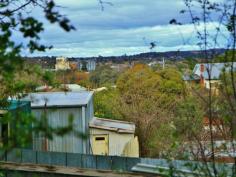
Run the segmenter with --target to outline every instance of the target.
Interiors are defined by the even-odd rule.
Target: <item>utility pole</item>
[[[165,68],[165,58],[163,56],[162,63],[163,71]]]

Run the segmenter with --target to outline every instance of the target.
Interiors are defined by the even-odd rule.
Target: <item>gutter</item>
[[[100,129],[104,130],[108,130],[120,133],[127,134],[132,134],[135,132],[133,130],[129,130],[117,128],[111,127],[98,126],[89,124],[89,127],[92,128]]]
[[[87,104],[82,104],[84,105],[60,105],[46,106],[48,105],[42,106],[32,106],[31,104],[31,109],[42,109],[47,108],[51,109],[64,108],[78,108],[87,107]]]

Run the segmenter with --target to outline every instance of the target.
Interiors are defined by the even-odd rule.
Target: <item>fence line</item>
[[[123,172],[132,172],[131,168],[139,164],[145,164],[152,165],[158,167],[164,167],[168,168],[170,165],[181,171],[181,170],[185,170],[194,171],[197,166],[201,168],[204,165],[200,162],[175,160],[173,160],[170,162],[165,159],[139,158],[126,157],[114,156],[91,155],[85,154],[69,153],[59,152],[50,152],[36,151],[28,149],[14,149],[8,152],[0,152],[0,161],[3,161],[19,163],[25,163],[45,165],[54,165],[68,167],[86,168],[90,169],[105,170],[109,170]],[[221,171],[227,170],[227,171],[231,169],[232,165],[228,164],[217,164],[217,168]],[[187,165],[191,162],[191,166]]]
[[[1,152],[1,159],[0,160],[3,161],[19,163],[27,163],[47,165],[54,165],[70,167],[86,168],[93,169],[104,170],[108,170],[124,172],[130,172],[132,167],[141,162],[141,158],[122,157],[116,156],[89,155],[85,154],[68,153],[56,152],[51,152],[35,151],[27,149],[14,149],[8,152]]]

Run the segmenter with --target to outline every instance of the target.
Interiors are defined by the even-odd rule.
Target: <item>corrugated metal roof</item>
[[[208,63],[196,64],[193,71],[193,74],[195,74],[199,76],[201,75],[201,73],[200,69],[201,65],[204,65],[204,69],[203,76],[205,79],[209,79],[209,74],[210,72],[211,79],[216,79],[218,80],[223,69],[227,70],[225,71],[230,71],[230,70],[232,63],[228,62],[229,63]],[[234,70],[236,70],[236,62],[234,62],[233,65]],[[208,70],[210,71],[208,74]]]
[[[32,108],[36,108],[45,107],[45,105],[48,107],[70,107],[87,105],[93,94],[93,92],[86,91],[83,91],[79,92],[49,92],[31,93],[22,100],[27,100],[31,101],[31,106]]]
[[[200,80],[200,76],[193,74],[191,75],[183,75],[182,78],[184,81],[193,81]]]
[[[172,174],[171,176],[175,176],[184,177],[188,176],[189,177],[193,177],[197,176],[204,177],[208,174],[206,173],[204,173],[202,169],[200,170],[186,169],[180,168],[182,167],[174,168],[172,167],[170,162],[169,166],[162,166],[156,165],[144,164],[138,163],[138,164],[133,167],[132,166],[132,171],[137,172],[145,173],[150,174],[154,174],[162,176],[170,176],[170,174]],[[186,165],[187,167],[187,164]],[[213,173],[212,174],[213,176]]]
[[[132,167],[132,171],[150,174],[155,174],[163,176],[169,176],[171,171],[172,172],[172,176],[188,177],[203,176],[201,177],[210,176],[214,176],[214,171],[212,167],[212,162],[207,162],[207,165],[204,163],[200,161],[196,161],[172,160],[171,161],[166,159],[157,159],[141,158],[141,163],[137,163],[136,165]],[[225,177],[232,176],[232,171],[233,163],[215,163],[215,165],[219,174],[224,174]],[[206,167],[209,169],[209,172],[203,170],[207,168]],[[210,172],[211,174],[208,173]]]
[[[89,125],[91,128],[95,128],[108,130],[115,131],[119,133],[134,133],[135,131],[135,124],[130,122],[114,120],[108,119],[104,119],[95,117],[90,121]]]

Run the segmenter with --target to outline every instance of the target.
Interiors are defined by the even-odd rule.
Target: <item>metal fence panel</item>
[[[141,159],[141,163],[145,164],[156,165],[160,165],[168,167],[169,165],[168,161],[164,159],[159,159],[145,158],[139,158]]]
[[[56,165],[81,168],[86,168],[102,170],[111,170],[121,172],[132,172],[132,168],[138,164],[139,164],[139,168],[147,166],[150,170],[150,165],[152,171],[157,168],[161,170],[166,169],[170,169],[170,167],[176,170],[176,173],[182,172],[187,173],[201,173],[201,167],[204,167],[204,164],[200,162],[189,161],[171,160],[162,159],[140,158],[123,157],[115,156],[111,156],[91,155],[71,153],[49,152],[44,152],[22,149],[14,149],[6,153],[2,151],[0,153],[2,155],[2,159],[10,162],[21,163],[43,164],[48,165]],[[222,172],[226,171],[229,175],[233,164],[216,164],[219,171]],[[7,177],[11,176],[17,176],[13,173],[11,171]],[[208,165],[211,165],[210,161]],[[190,166],[186,165],[190,163]],[[195,170],[198,166],[197,171]]]
[[[92,155],[87,155],[83,154],[82,157],[82,166],[83,168],[87,168],[96,169],[96,156]]]
[[[21,153],[21,149],[12,149],[11,151],[7,152],[7,161],[19,163],[21,162],[21,158],[22,154]]]
[[[22,149],[22,153],[21,151],[22,155],[22,163],[37,163],[36,158],[37,158],[36,155],[37,157],[37,152],[35,151],[30,150],[26,149]]]
[[[141,159],[139,158],[126,158],[126,165],[127,171],[133,171],[130,169],[133,169],[131,168],[141,162]]]
[[[113,156],[112,159],[112,170],[118,171],[122,171],[120,172],[125,171],[127,170],[126,167],[126,158],[125,157]]]
[[[66,158],[67,162],[67,166],[72,167],[77,167],[82,168],[82,155],[80,154],[71,153],[67,153],[67,160]]]
[[[6,161],[7,159],[6,160],[7,156],[6,158],[6,152],[3,150],[1,150],[0,153],[0,161]]]
[[[104,170],[111,170],[112,162],[112,160],[110,156],[103,156],[97,155],[96,157],[97,169]]]
[[[46,152],[38,151],[37,154],[37,163],[40,164],[44,164],[51,165],[51,152]]]
[[[51,164],[53,165],[57,165],[66,166],[66,153],[63,153],[53,152],[49,155],[51,155]]]

